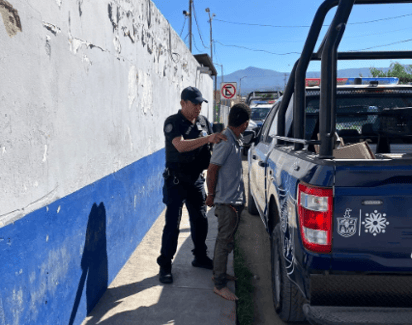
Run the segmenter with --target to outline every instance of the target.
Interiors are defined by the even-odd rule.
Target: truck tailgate
[[[332,269],[336,271],[381,272],[412,272],[412,166],[406,165],[386,165],[374,164],[370,166],[336,166],[336,171],[334,199],[332,255]]]

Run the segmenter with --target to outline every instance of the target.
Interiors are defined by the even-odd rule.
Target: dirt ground
[[[278,318],[273,306],[272,289],[270,255],[270,239],[269,235],[266,231],[263,223],[259,216],[255,216],[248,213],[246,208],[242,214],[241,219],[237,233],[238,243],[243,251],[246,262],[249,269],[254,275],[252,282],[254,289],[254,325],[283,325],[287,324]],[[243,163],[244,180],[247,194],[247,178],[247,158],[244,156]]]

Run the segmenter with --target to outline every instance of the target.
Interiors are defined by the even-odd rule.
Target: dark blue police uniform
[[[167,118],[164,124],[166,159],[166,169],[164,173],[163,201],[167,206],[165,218],[166,222],[163,231],[161,253],[157,260],[160,267],[171,269],[171,261],[176,253],[183,203],[185,203],[189,214],[191,231],[191,235],[194,245],[193,253],[197,259],[205,258],[207,249],[205,242],[208,230],[208,223],[206,215],[206,204],[205,206],[206,195],[204,187],[204,178],[202,174],[203,170],[208,168],[210,160],[210,145],[208,144],[188,152],[179,153],[172,142],[174,138],[183,136],[184,140],[191,139],[195,139],[206,136],[213,133],[211,126],[206,117],[199,115],[194,125],[188,120],[184,116],[179,109],[179,112]]]

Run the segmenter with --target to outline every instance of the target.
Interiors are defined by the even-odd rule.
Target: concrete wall
[[[210,76],[199,72],[199,64],[153,3],[147,0],[19,0],[11,1],[0,0],[0,153],[0,324],[80,324],[128,258],[164,207],[161,201],[162,171],[164,164],[164,140],[162,129],[164,118],[178,111],[181,90],[190,84],[198,87],[210,102],[203,105],[202,114],[212,120],[213,82]]]

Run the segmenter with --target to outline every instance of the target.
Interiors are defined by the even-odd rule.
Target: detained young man
[[[234,276],[226,274],[227,268],[228,256],[234,247],[234,238],[239,222],[240,216],[245,204],[245,191],[243,179],[242,158],[242,134],[246,129],[249,122],[251,111],[248,105],[241,103],[233,105],[229,113],[229,119],[228,128],[221,132],[227,137],[227,141],[222,141],[214,146],[213,152],[207,174],[207,179],[208,195],[206,201],[207,206],[215,206],[215,214],[218,219],[218,232],[215,245],[213,264],[213,268],[214,292],[224,298],[231,301],[238,300],[236,296],[226,285],[228,281],[235,280]]]

